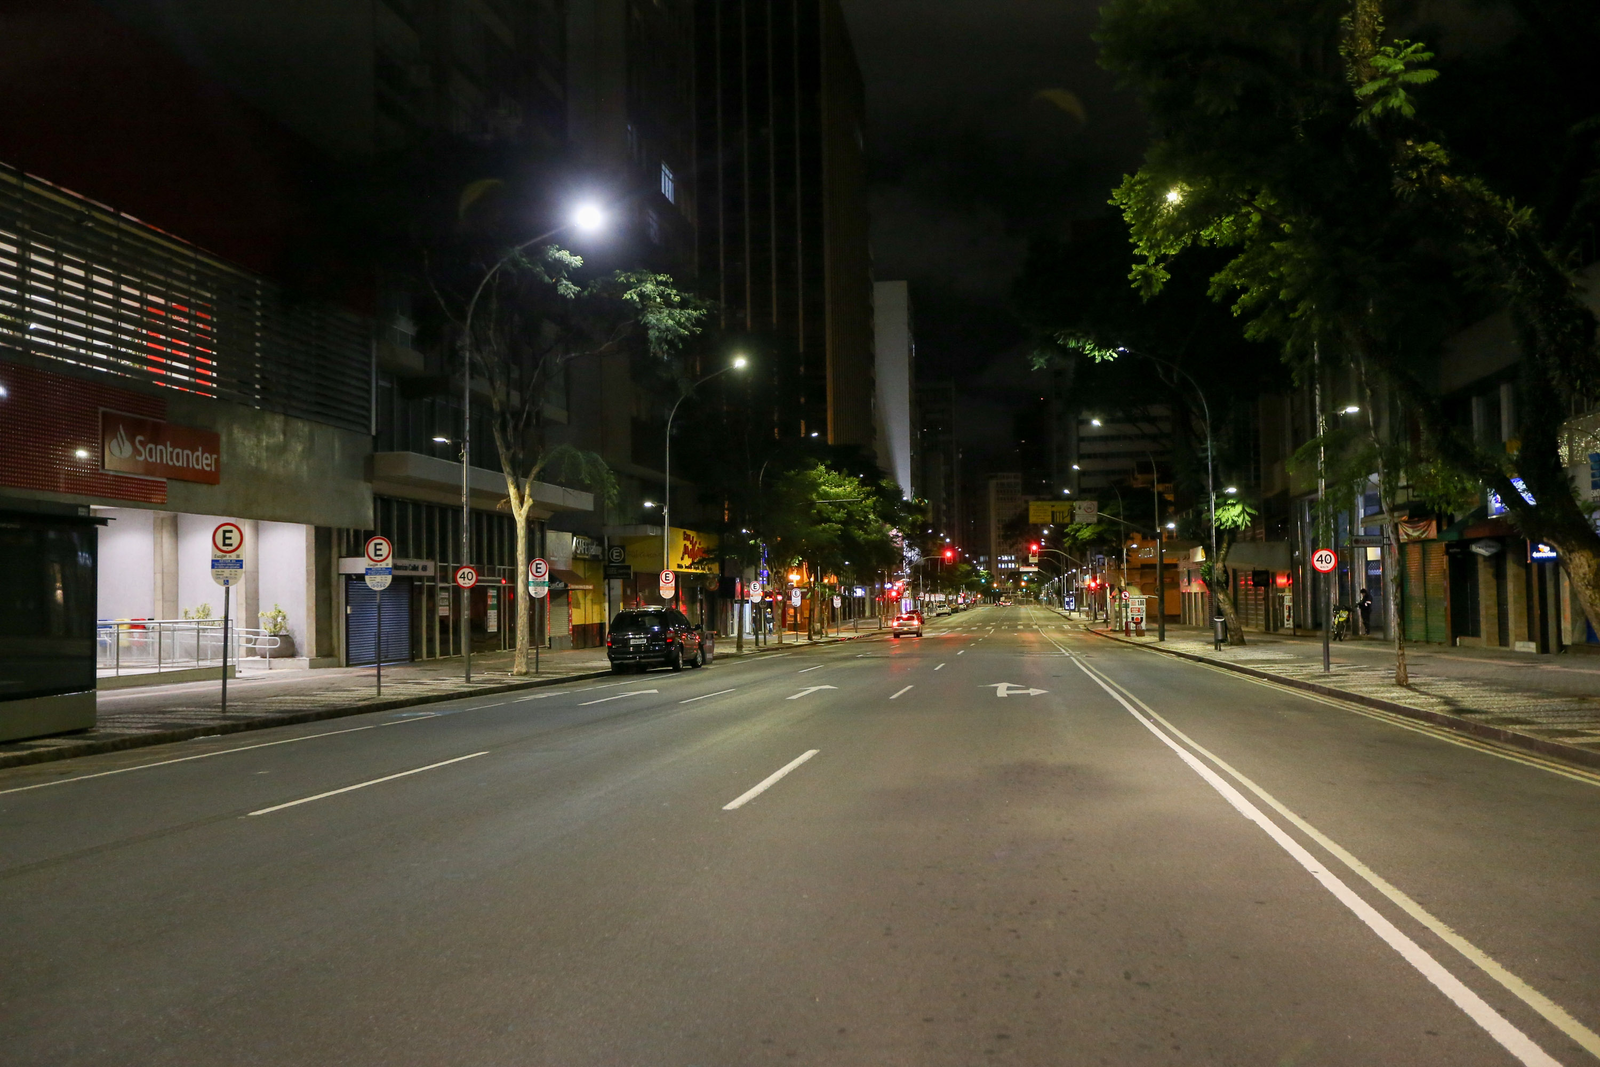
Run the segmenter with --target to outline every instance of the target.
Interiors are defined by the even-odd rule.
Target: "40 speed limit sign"
[[[1337,555],[1332,549],[1322,548],[1315,551],[1312,556],[1311,560],[1313,568],[1320,573],[1330,573],[1337,567]]]

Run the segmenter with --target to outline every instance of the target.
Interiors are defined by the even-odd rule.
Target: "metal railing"
[[[97,670],[117,676],[126,673],[147,673],[221,666],[223,649],[223,624],[221,619],[191,619],[169,620],[132,620],[104,621],[97,623]],[[266,656],[281,643],[279,637],[262,629],[238,627],[229,625],[228,662],[237,664],[245,656]]]

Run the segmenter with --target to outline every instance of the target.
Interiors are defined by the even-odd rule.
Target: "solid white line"
[[[246,817],[263,815],[318,800],[445,766],[487,754],[487,750],[451,759],[329,791],[312,796],[249,812]]]
[[[936,671],[943,668],[947,664],[941,663],[934,668],[935,672]]]
[[[588,706],[636,695],[640,695],[655,694],[659,692],[657,689],[648,689],[650,690],[632,691],[603,698],[599,698],[585,702],[580,702],[578,706]]]
[[[250,745],[112,770],[0,790],[1,795],[66,784],[135,771],[263,748],[372,729],[382,724],[363,726]]]
[[[678,703],[684,704],[736,691],[736,687],[682,700]]]
[[[891,700],[896,699],[914,687],[914,685],[908,685],[897,692],[890,697]]]
[[[963,652],[966,650],[961,650],[956,653],[958,656],[965,653]]]
[[[1559,1063],[1364,900],[1208,766],[1166,734],[1073,655],[1073,662],[1201,777],[1248,820],[1256,824],[1332,894],[1486,1032],[1528,1067],[1562,1067]]]
[[[722,811],[735,810],[762,793],[795,769],[817,754],[819,750],[813,749],[807,751],[728,804],[724,805]]]
[[[822,665],[818,665],[806,668],[799,671],[796,673],[806,673],[817,669],[821,669]]]
[[[1600,1035],[1586,1027],[1558,1005],[1504,967],[1338,844],[1319,831],[1225,761],[1199,744],[1129,692],[1129,697],[1173,735],[1210,760],[1337,858],[1356,874],[1536,1011],[1587,1051],[1600,1058]],[[1111,685],[1123,689],[1114,680]]]
[[[602,685],[586,687],[567,691],[574,694],[619,686],[625,684],[631,684],[628,682],[618,682],[614,683],[609,683]]]

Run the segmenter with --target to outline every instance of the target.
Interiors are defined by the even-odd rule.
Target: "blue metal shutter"
[[[366,585],[364,578],[350,577],[346,582],[347,628],[346,639],[347,663],[352,666],[371,665],[376,662],[375,645],[377,626],[377,594]],[[385,663],[411,661],[411,578],[397,578],[383,594],[383,647]]]

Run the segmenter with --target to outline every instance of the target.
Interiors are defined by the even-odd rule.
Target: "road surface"
[[[1600,1056],[1600,777],[1101,639],[1039,607],[983,608],[931,622],[924,639],[873,640],[346,719],[0,772],[0,1062],[9,1065],[746,1065],[1590,1064]]]

